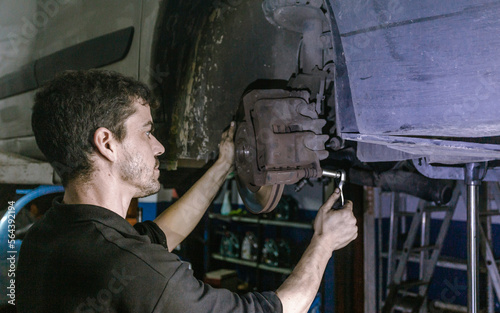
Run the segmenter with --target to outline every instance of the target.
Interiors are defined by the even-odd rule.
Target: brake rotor
[[[236,179],[239,193],[243,200],[247,209],[253,213],[258,214],[271,212],[277,205],[281,198],[285,185],[280,184],[278,185],[270,185],[259,187],[257,191],[253,192],[250,188],[243,186],[239,178]]]
[[[253,178],[254,164],[256,156],[256,151],[255,136],[251,128],[246,122],[240,122],[235,137],[235,148],[236,152],[235,161],[238,174],[236,178],[239,193],[247,209],[253,213],[258,214],[271,212],[276,206],[281,198],[285,184],[280,184],[261,186],[257,186],[251,183]]]

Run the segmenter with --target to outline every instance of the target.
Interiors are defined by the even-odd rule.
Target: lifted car
[[[500,60],[496,54],[500,45],[500,1],[471,1],[341,0],[256,0],[116,1],[49,0],[40,2],[22,1],[3,5],[0,15],[0,158],[2,166],[1,183],[51,184],[59,181],[37,148],[30,127],[30,112],[34,91],[58,72],[70,69],[106,68],[119,71],[149,83],[163,104],[154,114],[159,139],[167,148],[162,160],[163,184],[180,188],[191,183],[185,176],[192,176],[216,155],[220,134],[233,118],[237,120],[237,171],[240,191],[247,205],[255,212],[271,211],[285,185],[324,175],[324,170],[346,170],[349,182],[407,192],[432,201],[447,202],[451,196],[450,180],[467,179],[465,164],[472,164],[478,179],[499,181],[498,160],[500,156]]]

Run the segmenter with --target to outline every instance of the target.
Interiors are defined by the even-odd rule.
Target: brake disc
[[[281,198],[284,188],[285,184],[263,186],[259,187],[257,191],[254,192],[250,189],[242,185],[242,182],[238,179],[236,179],[240,195],[244,202],[247,209],[253,213],[258,214],[271,212],[275,208],[279,202]]]

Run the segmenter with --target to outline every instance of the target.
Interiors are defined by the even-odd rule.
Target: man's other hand
[[[333,204],[340,198],[340,190],[336,189],[334,193],[329,198],[320,208],[314,223],[314,233],[313,240],[317,240],[321,246],[332,251],[337,250],[344,247],[356,238],[358,229],[356,225],[356,219],[353,213],[353,206],[351,201],[346,201],[345,205],[339,210],[332,210]]]
[[[232,121],[228,130],[223,133],[221,141],[219,145],[219,160],[225,163],[230,165],[231,169],[229,171],[230,173],[233,169],[234,163],[235,148],[234,143],[234,135],[236,126],[234,121]]]

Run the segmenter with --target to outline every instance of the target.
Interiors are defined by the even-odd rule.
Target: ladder
[[[435,269],[447,232],[461,193],[460,188],[455,188],[451,199],[448,205],[432,205],[424,200],[420,200],[415,212],[408,212],[402,209],[398,199],[394,199],[391,209],[388,257],[388,294],[382,309],[382,313],[403,312],[417,313],[426,309],[427,291]],[[444,213],[444,217],[439,229],[435,242],[431,244],[429,239],[430,235],[430,218],[432,214],[438,212]],[[419,277],[412,280],[407,280],[407,265],[414,256],[418,257],[419,269]],[[401,250],[398,250],[398,240],[401,236],[399,224],[405,224],[407,217],[411,217],[411,223]],[[417,237],[420,229],[420,239],[417,246]]]
[[[479,213],[481,218],[479,225],[480,237],[482,243],[481,252],[487,271],[488,276],[487,295],[487,312],[494,312],[494,307],[493,290],[498,300],[500,300],[500,276],[498,266],[497,267],[498,262],[495,258],[492,247],[491,222],[491,217],[500,215],[500,190],[498,182],[490,182],[488,185],[488,191],[489,195],[493,196],[497,206],[497,210],[489,210],[489,202],[486,208],[486,210]]]

